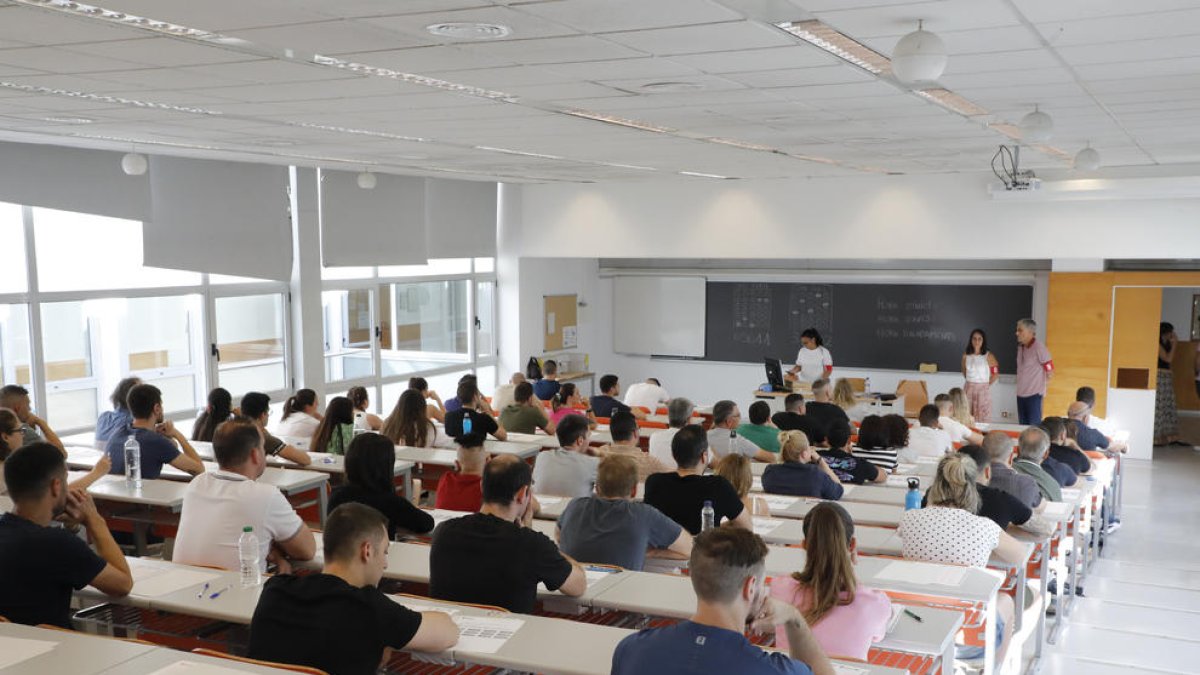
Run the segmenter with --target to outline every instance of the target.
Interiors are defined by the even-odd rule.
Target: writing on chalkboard
[[[789,333],[792,343],[799,345],[801,332],[810,328],[816,329],[821,335],[825,346],[832,348],[835,344],[833,337],[833,288],[829,285],[796,284],[791,286],[789,294]]]
[[[757,284],[739,284],[734,294],[733,319],[734,323],[733,340],[741,344],[771,346],[772,309],[771,287],[766,283]]]

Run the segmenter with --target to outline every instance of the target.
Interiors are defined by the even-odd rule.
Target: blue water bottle
[[[462,435],[469,435],[472,431],[472,422],[470,412],[466,410],[463,411],[462,426]]]
[[[905,510],[921,509],[921,495],[919,491],[919,478],[911,477],[907,479],[908,489],[905,498]]]

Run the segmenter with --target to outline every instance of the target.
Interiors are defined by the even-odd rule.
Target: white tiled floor
[[[1108,538],[1102,558],[1096,563],[1084,587],[1085,597],[1080,599],[1056,645],[1047,645],[1042,672],[1046,675],[1098,675],[1144,673],[1200,674],[1200,452],[1185,448],[1156,448],[1154,462],[1128,463],[1122,517],[1123,527]]]

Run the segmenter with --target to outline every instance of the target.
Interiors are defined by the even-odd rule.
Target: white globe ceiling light
[[[1046,113],[1040,111],[1035,104],[1035,110],[1023,117],[1019,125],[1023,141],[1034,143],[1043,143],[1050,140],[1053,135],[1054,127],[1053,119]]]
[[[934,33],[924,30],[920,21],[917,30],[906,35],[898,41],[891,58],[892,73],[902,82],[909,84],[934,82],[939,79],[945,70],[948,60],[948,53],[942,40]]]
[[[376,188],[377,183],[377,178],[372,172],[364,171],[357,175],[357,185],[362,189],[368,190]]]
[[[148,168],[148,162],[147,157],[143,154],[132,152],[124,155],[121,161],[121,167],[125,174],[132,176],[140,176],[145,174]]]
[[[1074,169],[1088,172],[1097,170],[1101,164],[1101,157],[1098,151],[1090,147],[1090,142],[1086,147],[1078,152],[1074,160]]]

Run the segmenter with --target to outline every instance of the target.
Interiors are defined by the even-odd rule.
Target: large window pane
[[[40,411],[55,429],[67,429],[95,424],[98,405],[99,379],[96,375],[96,332],[100,327],[90,317],[105,314],[112,306],[105,301],[75,301],[41,304],[42,333],[41,338],[44,366],[43,376],[46,383],[47,399],[44,409]]]
[[[322,267],[322,280],[339,280],[362,279],[372,278],[375,274],[375,267]]]
[[[285,362],[285,324],[284,299],[281,293],[260,295],[216,298],[215,303],[217,344],[220,356],[218,368],[220,384],[238,398],[247,391],[275,391],[287,388]]]
[[[15,383],[27,387],[32,383],[31,370],[28,314],[26,305],[0,305],[0,379],[5,383]]]
[[[475,258],[474,261],[476,273],[490,273],[495,271],[495,258],[491,257],[485,257],[483,258]]]
[[[492,396],[496,387],[497,381],[497,370],[496,366],[487,366],[476,369],[478,386],[481,392],[486,396]]]
[[[87,214],[40,208],[33,208],[33,214],[39,286],[42,291],[94,290],[117,288],[140,288],[199,285],[200,274],[142,266],[142,226],[140,222]]]
[[[47,410],[41,412],[46,416],[49,423],[56,431],[60,431],[93,426],[98,416],[97,389],[93,387],[78,389],[50,389],[47,394]]]
[[[495,332],[495,282],[477,282],[476,289],[476,352],[481,359],[494,355],[496,351]]]
[[[467,299],[469,284],[467,280],[391,284],[389,306],[390,314],[385,320],[390,333],[386,350],[382,352],[384,375],[400,375],[469,361],[468,346],[469,321]]]
[[[4,246],[0,248],[0,292],[8,293],[23,292],[27,290],[27,273],[24,241],[25,243],[22,209],[19,205],[0,203],[0,241],[4,241]]]
[[[431,259],[424,265],[412,265],[382,266],[378,269],[380,277],[427,276],[464,274],[471,273],[471,258],[449,258],[447,259]]]
[[[196,386],[201,375],[198,364],[203,364],[202,295],[191,295],[108,300],[103,302],[113,305],[116,311],[99,318],[102,326],[101,335],[107,352],[110,336],[117,335],[126,352],[120,374],[133,374],[162,389],[164,411],[168,413],[195,410],[202,400]],[[104,381],[111,382],[114,374],[106,369]],[[120,322],[115,325],[108,324],[115,318]]]
[[[337,291],[327,291],[323,293],[325,373],[327,383],[373,376],[374,372],[372,345],[374,325],[371,318],[371,292],[368,288]]]

